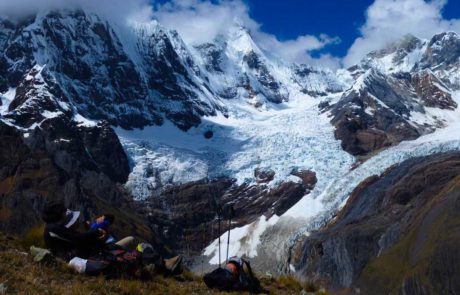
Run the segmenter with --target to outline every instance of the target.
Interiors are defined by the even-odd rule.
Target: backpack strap
[[[236,259],[232,261],[237,265],[238,277],[239,287],[241,288],[245,288],[248,286],[249,282],[249,281],[244,271],[243,264],[243,260],[241,259]]]
[[[248,288],[250,292],[254,292],[256,293],[260,291],[261,289],[260,282],[254,274],[252,270],[252,268],[248,260],[242,259],[243,266],[243,270],[242,270],[248,282],[247,288]],[[247,275],[244,271],[244,266],[246,266],[248,272]]]
[[[53,232],[49,232],[50,237],[64,241],[69,242],[71,241],[69,240],[64,238]]]
[[[249,261],[248,261],[244,259],[242,259],[242,263],[243,267],[244,268],[245,265],[247,267],[249,274],[251,278],[255,276],[254,275],[250,264]],[[244,271],[244,270],[243,268],[243,273]]]

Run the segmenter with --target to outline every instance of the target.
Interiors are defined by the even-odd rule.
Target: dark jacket
[[[76,256],[83,258],[87,258],[92,255],[97,254],[104,246],[104,242],[99,239],[101,233],[97,230],[91,230],[87,232],[81,233],[71,229],[66,228],[65,226],[59,223],[46,224],[44,232],[44,238],[47,248],[50,249],[53,254],[68,261]]]

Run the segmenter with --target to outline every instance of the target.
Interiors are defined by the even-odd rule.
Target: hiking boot
[[[149,280],[155,276],[157,270],[154,264],[150,264],[145,266],[141,269],[141,273],[140,278],[143,280]]]
[[[48,250],[46,249],[40,248],[33,246],[30,247],[30,252],[33,257],[34,257],[34,261],[37,262],[47,264],[55,264],[56,262],[56,260],[52,253]]]
[[[166,270],[174,274],[180,272],[180,268],[182,260],[182,256],[177,256],[169,259],[165,259],[164,262],[164,263]]]

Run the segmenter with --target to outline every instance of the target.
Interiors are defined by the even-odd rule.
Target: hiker
[[[178,256],[168,259],[164,259],[156,253],[151,245],[146,243],[140,244],[142,246],[135,250],[130,250],[128,246],[134,243],[134,237],[127,237],[115,243],[106,243],[108,235],[108,226],[113,223],[114,219],[106,214],[97,218],[89,231],[83,233],[78,231],[80,212],[76,211],[67,210],[63,204],[57,203],[47,205],[43,212],[43,219],[46,224],[44,232],[44,237],[47,247],[54,255],[63,259],[68,262],[70,267],[81,273],[95,275],[103,273],[109,276],[118,277],[124,275],[137,276],[142,267],[151,264],[151,268],[147,269],[151,272],[167,274],[178,274],[181,270],[182,257]]]
[[[107,236],[107,232],[102,229],[91,230],[83,233],[78,231],[77,230],[79,226],[78,220],[80,215],[80,211],[73,211],[67,210],[63,204],[59,203],[54,203],[47,206],[43,212],[43,219],[46,224],[44,232],[44,238],[46,246],[56,256],[68,261],[76,256],[84,258],[96,253],[104,247],[104,242]]]
[[[107,213],[100,216],[96,217],[94,221],[92,222],[86,221],[88,222],[86,222],[91,230],[99,229],[99,228],[104,230],[108,232],[110,225],[112,225],[114,222],[115,218],[113,214],[107,214]]]
[[[90,229],[92,230],[101,229],[108,233],[105,242],[107,244],[115,243],[117,246],[121,246],[125,249],[134,249],[135,240],[134,237],[130,236],[124,238],[118,241],[116,241],[115,237],[109,234],[109,227],[114,223],[115,219],[114,215],[106,213],[96,218],[92,223],[88,222],[86,223],[88,224]]]
[[[110,225],[112,225],[115,219],[114,215],[110,214],[103,214],[95,219],[92,223],[88,221],[86,222],[89,227],[89,229],[94,230],[101,229],[107,232],[108,234],[105,242],[106,244],[113,243],[115,242],[115,238],[111,235],[109,233],[109,229]]]

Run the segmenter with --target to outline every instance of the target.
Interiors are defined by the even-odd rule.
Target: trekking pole
[[[228,263],[229,253],[230,236],[231,228],[231,219],[232,221],[231,216],[228,222],[228,232],[227,245],[226,262],[227,263]]]
[[[235,214],[235,211],[232,204],[227,204],[224,208],[224,214],[228,219],[228,229],[227,244],[226,263],[228,263],[229,253],[230,236],[231,230],[231,223],[232,219]]]
[[[203,250],[202,254],[201,269],[201,274],[203,277],[204,273],[204,250],[206,246],[206,238],[205,240],[206,232],[206,221],[203,225],[202,238],[202,242]]]
[[[218,236],[219,252],[219,269],[221,266],[221,238],[220,240],[221,232],[221,224],[220,215],[218,212]]]
[[[215,198],[215,193],[214,189],[212,190],[210,189],[214,187],[210,184],[209,174],[207,174],[206,181],[207,186],[209,195],[211,199],[211,203],[215,205],[217,209],[216,208],[218,220],[218,237],[219,257],[219,269],[221,266],[221,238],[220,240],[221,234],[221,223],[220,225],[221,219],[220,221],[222,210],[220,206],[217,202]],[[213,237],[214,229],[213,222],[211,222],[211,237]]]

